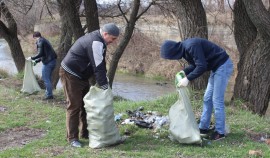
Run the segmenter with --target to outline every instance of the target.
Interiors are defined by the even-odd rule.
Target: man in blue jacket
[[[210,137],[211,140],[217,140],[225,138],[225,110],[224,97],[226,89],[229,79],[232,74],[233,70],[233,64],[226,51],[214,43],[202,38],[190,38],[183,41],[177,42],[169,40],[164,41],[161,47],[161,57],[165,59],[176,60],[184,59],[190,64],[182,71],[186,76],[178,82],[177,87],[183,87],[187,86],[189,82],[197,78],[207,71],[211,71],[206,90],[204,95],[203,102],[203,110],[199,126],[201,135],[205,135],[208,134],[211,119],[211,115],[214,108],[215,124],[215,129],[214,133]]]
[[[43,37],[42,37],[40,32],[34,32],[33,34],[33,38],[37,40],[36,41],[37,55],[28,58],[32,59],[35,66],[38,62],[42,61],[43,64],[42,69],[42,78],[44,82],[46,88],[45,92],[45,96],[44,100],[53,99],[53,87],[51,78],[52,74],[53,71],[56,65],[56,60],[57,56],[52,46],[48,40]]]
[[[98,85],[101,89],[106,90],[109,85],[107,79],[106,73],[107,73],[105,60],[106,52],[107,45],[113,42],[118,38],[119,34],[119,28],[113,23],[106,24],[100,29],[87,34],[81,37],[74,43],[61,63],[61,65],[59,73],[67,101],[68,102],[66,114],[66,119],[67,139],[73,147],[81,147],[81,143],[79,141],[79,126],[80,128],[80,138],[88,138],[88,134],[86,116],[86,112],[84,106],[83,97],[86,95],[90,88],[89,82],[89,78],[95,77],[96,81]]]

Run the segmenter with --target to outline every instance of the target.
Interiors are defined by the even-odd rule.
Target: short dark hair
[[[33,34],[33,37],[41,37],[41,33],[37,31],[38,32],[34,32]]]

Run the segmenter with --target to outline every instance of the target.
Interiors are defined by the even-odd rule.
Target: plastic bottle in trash
[[[115,114],[114,120],[116,121],[120,121],[122,116],[122,114],[117,114],[116,116]]]

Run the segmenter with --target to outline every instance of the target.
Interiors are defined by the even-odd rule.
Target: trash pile
[[[158,112],[154,111],[151,111],[143,112],[144,108],[143,105],[135,110],[126,110],[126,114],[130,117],[121,122],[122,125],[127,124],[133,124],[139,126],[137,127],[152,129],[158,129],[165,125],[169,123],[169,119],[168,116],[161,116]],[[115,121],[118,122],[122,120],[122,118],[123,114],[118,114],[116,115],[115,116]]]

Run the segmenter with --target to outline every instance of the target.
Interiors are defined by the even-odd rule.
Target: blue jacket
[[[170,41],[172,40],[167,40],[162,44],[161,49],[161,57],[165,59],[178,60],[182,58],[183,58],[189,63],[188,67],[184,68],[184,71],[186,75],[188,80],[193,80],[197,78],[202,75],[205,71],[211,71],[215,72],[217,69],[219,67],[225,63],[229,57],[225,50],[220,47],[212,42],[202,38],[190,38],[180,42]]]

